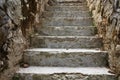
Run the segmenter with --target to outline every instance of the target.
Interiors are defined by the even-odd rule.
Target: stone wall
[[[120,1],[118,0],[87,0],[90,11],[92,12],[95,23],[96,27],[97,25],[99,36],[102,37],[104,40],[104,50],[107,50],[109,53],[109,59],[110,67],[112,70],[113,71],[118,74],[120,74]]]
[[[25,40],[22,34],[22,32],[20,28],[21,28],[21,19],[22,15],[21,10],[21,2],[18,0],[0,0],[0,80],[5,80],[10,79],[10,78],[14,73],[18,67],[17,64],[18,66],[19,61],[21,58],[22,52],[24,49],[26,42],[25,44]]]
[[[19,62],[21,61],[23,50],[26,49],[29,43],[27,39],[30,35],[32,32],[32,28],[37,24],[35,23],[39,23],[39,19],[41,14],[44,9],[44,7],[47,2],[47,0],[0,0],[0,80],[10,80],[15,71],[19,68]]]

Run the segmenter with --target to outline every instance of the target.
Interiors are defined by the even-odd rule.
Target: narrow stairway
[[[38,26],[36,30],[37,35],[31,36],[30,42],[31,40],[31,49],[26,50],[23,57],[24,57],[24,62],[30,64],[30,67],[26,68],[22,68],[18,71],[16,75],[19,76],[19,80],[117,80],[117,78],[112,74],[108,73],[109,69],[107,69],[108,65],[108,53],[105,51],[101,51],[100,48],[102,48],[103,44],[102,43],[102,39],[96,36],[97,32],[97,30],[93,23],[93,20],[89,11],[85,0],[77,1],[79,0],[55,0],[57,1],[56,5],[50,6],[46,6],[46,10],[43,14],[41,21],[41,28],[38,24]]]

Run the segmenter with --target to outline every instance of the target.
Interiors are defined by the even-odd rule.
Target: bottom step
[[[108,73],[109,69],[105,68],[95,67],[85,67],[87,68],[79,67],[74,68],[66,67],[30,67],[28,68],[21,68],[17,73],[14,78],[16,80],[16,79],[19,80],[117,80],[117,77],[113,74]]]

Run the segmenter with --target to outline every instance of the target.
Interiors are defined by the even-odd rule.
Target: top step
[[[48,11],[89,11],[88,7],[86,6],[46,6],[45,10]]]
[[[86,5],[88,3],[84,0],[56,0],[57,5],[56,3],[56,5],[67,6],[75,6]]]
[[[61,6],[80,6],[87,5],[87,3],[59,3],[56,5]]]
[[[61,3],[86,3],[86,0],[56,0],[56,2]]]

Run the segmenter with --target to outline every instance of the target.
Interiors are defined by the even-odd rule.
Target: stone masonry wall
[[[36,23],[39,23],[39,18],[42,13],[42,12],[44,9],[44,7],[47,2],[47,0],[0,0],[0,80],[11,80],[11,78],[14,73],[19,67],[18,65],[22,58],[23,49],[24,50],[25,50],[29,44],[28,40],[27,39],[32,32],[32,28],[34,27]]]
[[[97,25],[99,36],[102,37],[104,40],[104,50],[107,50],[109,53],[109,59],[110,67],[112,70],[113,71],[118,74],[120,74],[120,0],[87,0],[90,11],[92,12],[95,23],[96,27]]]
[[[21,55],[23,54],[21,54],[24,48],[25,42],[25,40],[22,34],[22,32],[20,28],[21,28],[21,20],[22,16],[21,9],[21,2],[18,0],[0,0],[0,80],[6,80],[10,79],[11,75],[13,75],[16,70],[18,67],[17,68],[18,63],[22,56]]]

